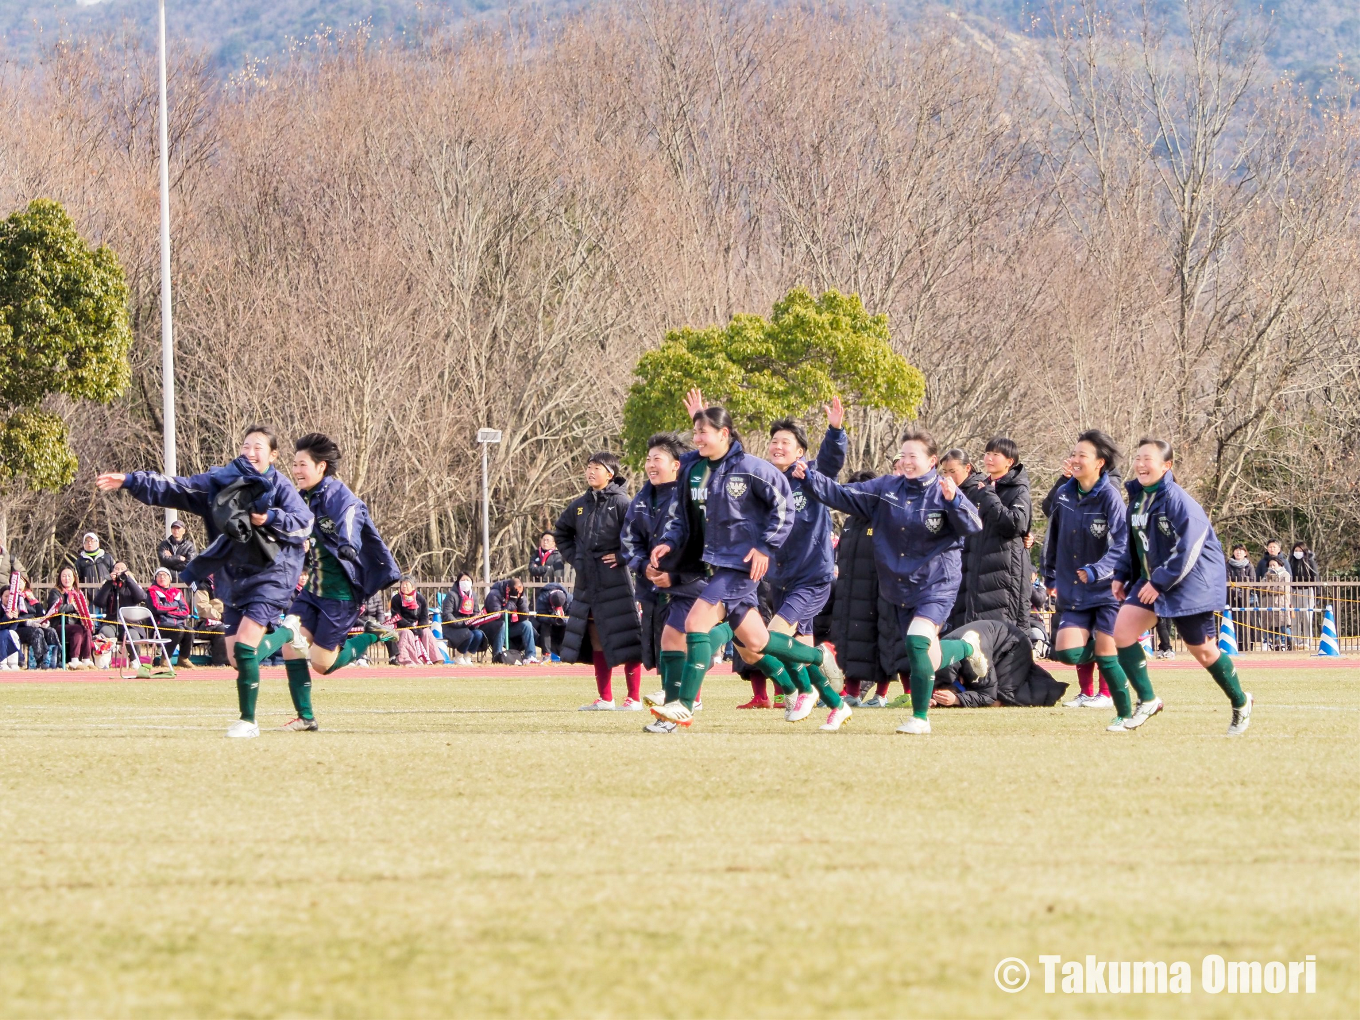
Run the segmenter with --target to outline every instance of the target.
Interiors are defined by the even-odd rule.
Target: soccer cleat
[[[697,713],[703,710],[703,703],[701,697],[696,697],[693,708],[693,713]]]
[[[1116,716],[1106,728],[1106,732],[1129,732],[1130,728],[1126,725],[1129,720]]]
[[[642,727],[643,731],[648,733],[665,734],[678,732],[679,727],[676,723],[666,720],[660,719],[656,719]]]
[[[284,617],[283,626],[291,631],[292,637],[289,643],[296,653],[304,660],[308,658],[310,653],[310,644],[303,632],[299,616],[295,614],[290,614]]]
[[[1245,733],[1249,726],[1254,700],[1252,694],[1245,692],[1246,704],[1240,708],[1233,708],[1231,723],[1227,731],[1227,736],[1239,736]]]
[[[259,736],[259,728],[257,723],[253,721],[239,720],[232,724],[226,732],[226,737],[231,738],[243,739],[256,738]]]
[[[800,692],[797,696],[792,708],[786,712],[786,721],[793,723],[799,722],[807,718],[815,708],[818,696],[813,692]]]
[[[1125,721],[1125,728],[1130,729],[1138,728],[1154,715],[1160,713],[1163,709],[1163,701],[1158,696],[1146,701],[1139,701],[1133,715]]]
[[[826,644],[820,646],[823,655],[823,661],[820,668],[828,681],[838,689],[844,685],[845,675],[838,663],[833,646]]]
[[[301,717],[297,717],[285,724],[282,729],[286,731],[304,731],[315,732],[320,729],[315,719],[305,719]]]
[[[830,732],[839,730],[851,717],[853,713],[851,706],[847,703],[831,711],[826,722],[819,727],[820,730]]]
[[[579,711],[617,711],[615,704],[612,699],[608,700],[598,697],[595,701],[588,705],[579,707]]]
[[[931,730],[929,719],[922,719],[912,715],[903,724],[896,729],[896,733],[911,734],[929,734]]]
[[[1097,694],[1089,696],[1085,707],[1100,709],[1108,709],[1113,707],[1113,698],[1108,695]]]
[[[909,694],[904,693],[891,701],[885,707],[893,709],[911,708],[911,700]]]
[[[1064,708],[1080,708],[1087,707],[1092,696],[1084,693],[1079,693],[1076,697],[1064,703]]]
[[[644,703],[648,707],[665,703],[665,692],[664,690],[644,695],[643,699]]]
[[[364,632],[378,635],[382,641],[388,641],[396,638],[397,634],[395,628],[386,625],[374,618],[369,618],[365,623],[364,628]]]
[[[753,709],[772,709],[774,706],[768,697],[763,697],[753,696],[751,700],[746,703],[737,706],[738,710]]]
[[[618,707],[617,711],[638,712],[643,711],[644,707],[643,702],[628,698],[622,705]]]
[[[980,634],[975,630],[969,630],[962,635],[962,639],[972,650],[965,660],[972,671],[976,679],[980,680],[986,677],[990,669],[988,658],[982,650]]]
[[[888,702],[886,698],[879,696],[875,694],[869,698],[861,702],[860,707],[869,708],[884,708],[888,707]]]
[[[658,706],[652,706],[651,711],[656,718],[682,725],[688,726],[693,720],[693,712],[684,706],[683,702],[677,700]]]

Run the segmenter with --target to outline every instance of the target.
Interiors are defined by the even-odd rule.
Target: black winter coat
[[[157,552],[159,565],[171,571],[174,578],[178,579],[180,573],[197,554],[195,543],[187,535],[177,543],[172,537],[167,537],[158,545]]]
[[[883,679],[884,671],[880,663],[878,578],[870,522],[851,516],[841,534],[836,556],[838,572],[832,601],[829,640],[835,646],[837,661],[847,678],[875,683]],[[893,629],[897,626],[896,614],[891,612],[888,622]]]
[[[967,537],[963,554],[963,576],[954,610],[949,622],[951,628],[983,619],[1002,620],[1022,628],[1027,627],[1032,567],[1023,541],[1030,527],[1032,512],[1029,480],[1023,465],[1017,464],[992,486],[980,475],[971,476],[962,488],[965,494],[977,507],[983,522],[983,532]]]
[[[943,639],[960,640],[967,630],[978,632],[982,649],[988,659],[990,668],[986,677],[976,679],[965,662],[955,663],[936,672],[935,686],[961,685],[964,689],[959,698],[962,707],[982,707],[999,702],[1008,706],[1050,707],[1061,699],[1069,685],[1055,680],[1049,672],[1034,661],[1032,647],[1023,630],[1003,621],[981,620],[942,635]]]
[[[572,563],[575,573],[575,588],[560,656],[565,661],[591,662],[593,649],[589,633],[589,622],[594,619],[610,667],[642,660],[642,633],[634,589],[634,580],[622,553],[620,535],[630,501],[623,478],[616,476],[605,489],[589,491],[567,506],[555,524],[554,537],[565,561]],[[614,566],[607,565],[602,557],[614,554]]]

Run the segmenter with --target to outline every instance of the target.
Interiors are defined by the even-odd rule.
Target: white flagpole
[[[161,306],[163,397],[163,453],[164,473],[169,476],[177,474],[175,400],[171,283],[170,216],[168,153],[168,118],[165,1],[159,1],[159,144],[161,256]],[[172,522],[178,516],[176,511],[168,508],[165,513],[166,535]]]

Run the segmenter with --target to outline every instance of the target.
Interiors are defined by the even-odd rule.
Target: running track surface
[[[593,667],[587,665],[538,664],[524,667],[491,665],[462,667],[445,666],[411,667],[385,666],[367,668],[347,666],[340,675],[348,679],[387,679],[436,677],[454,680],[486,678],[492,675],[507,679],[520,675],[527,679],[548,675],[593,678]],[[145,683],[235,680],[235,671],[227,667],[199,667],[181,672],[173,679],[125,680],[117,670],[25,670],[0,672],[0,683],[71,683],[136,682]],[[1239,669],[1360,669],[1360,657],[1322,657],[1297,654],[1258,653],[1238,656],[1235,661]],[[1152,671],[1201,669],[1188,654],[1175,660],[1148,660]],[[1058,676],[1074,672],[1076,668],[1045,661],[1045,668]],[[282,667],[265,667],[261,671],[264,678],[281,679],[285,676]],[[719,676],[728,674],[730,668],[723,664],[714,673]]]

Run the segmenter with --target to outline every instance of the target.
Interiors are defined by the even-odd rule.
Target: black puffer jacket
[[[623,477],[616,476],[605,489],[589,491],[567,506],[556,523],[554,533],[559,550],[575,571],[575,587],[560,656],[565,661],[591,662],[593,649],[588,624],[594,618],[606,659],[610,667],[642,660],[642,631],[635,597],[633,576],[622,556],[620,534],[630,501]],[[614,566],[607,565],[602,557],[614,554]]]
[[[1032,512],[1029,480],[1023,465],[1017,464],[992,485],[981,475],[971,476],[962,488],[966,495],[977,507],[983,522],[983,531],[967,539],[963,553],[962,581],[949,627],[985,619],[1003,620],[1022,628],[1027,626],[1032,569],[1023,539],[1030,527]]]
[[[969,623],[944,635],[942,639],[960,640],[966,631],[972,630],[978,633],[982,650],[988,659],[990,668],[985,678],[974,677],[966,662],[958,662],[936,672],[935,687],[956,685],[964,688],[959,695],[961,707],[983,707],[997,703],[1010,706],[1045,707],[1057,704],[1069,685],[1058,681],[1034,661],[1032,647],[1027,636],[1021,629],[1003,621],[983,620]]]
[[[838,573],[832,602],[829,639],[835,647],[838,664],[849,679],[878,683],[883,677],[878,645],[879,615],[878,581],[870,522],[851,516],[841,534],[836,554]],[[895,613],[889,622],[896,628]]]

